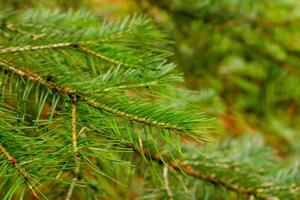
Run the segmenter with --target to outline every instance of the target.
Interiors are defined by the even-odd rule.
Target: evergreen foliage
[[[174,64],[168,62],[171,53],[165,49],[171,42],[146,16],[136,15],[112,22],[106,21],[101,22],[95,17],[84,11],[62,13],[44,10],[31,10],[20,13],[0,10],[0,73],[1,87],[0,120],[0,199],[250,199],[299,199],[300,188],[299,165],[295,164],[288,168],[278,159],[273,151],[265,146],[259,137],[246,137],[241,140],[224,142],[217,147],[211,147],[204,141],[211,140],[209,135],[213,122],[197,110],[193,104],[207,94],[198,94],[175,87],[182,82],[182,76],[176,72]],[[189,96],[188,100],[177,100]]]
[[[72,193],[73,188],[80,188],[76,195],[83,195],[83,199],[90,199],[91,191],[110,190],[101,186],[105,180],[109,184],[126,184],[133,168],[129,158],[133,150],[140,153],[146,160],[148,146],[159,159],[168,148],[174,157],[181,152],[178,141],[181,134],[201,141],[205,138],[203,132],[206,128],[206,119],[195,111],[173,107],[159,103],[159,99],[161,88],[181,81],[181,77],[174,71],[174,65],[165,62],[170,53],[162,49],[163,45],[168,43],[167,38],[157,30],[145,16],[133,16],[120,21],[99,23],[96,18],[83,11],[62,13],[47,11],[28,11],[19,15],[1,12],[2,31],[0,55],[1,75],[1,115],[1,150],[4,160],[1,171],[7,173],[0,188],[5,199],[11,199],[13,194],[21,195],[28,194],[20,189],[24,179],[33,195],[42,198],[56,199],[66,192],[65,196]],[[43,190],[48,187],[59,188],[57,193]],[[117,171],[123,176],[126,180],[120,180]],[[95,194],[95,198],[105,194],[100,192]],[[93,187],[87,185],[94,183]],[[70,189],[66,189],[69,183]]]

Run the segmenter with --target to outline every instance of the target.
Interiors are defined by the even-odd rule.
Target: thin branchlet
[[[25,169],[20,166],[17,162],[17,161],[6,149],[1,143],[0,146],[0,151],[9,162],[13,165],[16,170],[25,180],[28,185],[29,189],[31,190],[32,194],[35,198],[39,200],[41,199],[30,182],[29,179],[29,175],[25,170]]]
[[[3,25],[5,29],[7,29],[12,32],[15,32],[19,34],[26,35],[30,35],[33,40],[37,40],[45,36],[45,33],[39,34],[33,34],[22,29],[18,27],[14,24],[10,23],[8,24],[4,23]]]
[[[35,81],[41,85],[42,85],[53,90],[62,94],[63,94],[67,95],[71,97],[75,95],[75,90],[71,89],[72,88],[58,86],[58,85],[52,82],[48,81],[36,73],[34,73],[16,66],[6,60],[2,58],[0,58],[0,66],[9,72],[12,72],[19,75],[20,76],[32,81]]]
[[[5,148],[0,144],[0,151],[7,159],[8,160],[13,164],[16,164],[17,162],[17,160],[9,154]]]
[[[146,82],[144,83],[134,84],[118,85],[120,86],[109,87],[102,90],[103,92],[107,92],[115,90],[129,89],[138,88],[149,87],[157,85],[159,85],[160,81],[155,80],[155,81]]]
[[[121,66],[125,66],[130,67],[139,68],[139,66],[137,65],[125,63],[121,61],[116,60],[102,54],[96,52],[84,46],[79,44],[79,45],[75,46],[77,47],[83,52],[84,52],[93,56],[99,59],[103,60],[107,62]]]
[[[173,194],[169,186],[168,171],[168,166],[164,166],[163,169],[164,186],[166,192],[168,196],[168,198],[169,200],[173,200]]]
[[[97,58],[113,64],[123,66],[130,67],[139,68],[140,66],[133,64],[129,64],[109,57],[94,51],[83,45],[91,42],[92,41],[87,41],[85,42],[72,42],[58,43],[43,45],[39,45],[35,46],[31,45],[21,46],[2,48],[0,48],[0,54],[10,53],[14,53],[28,51],[35,51],[49,49],[54,49],[72,47],[78,49],[78,50],[93,56]]]
[[[86,97],[81,98],[90,105],[94,107],[102,110],[115,115],[119,116],[119,117],[135,121],[141,123],[147,124],[153,126],[155,126],[167,129],[180,132],[183,132],[183,129],[179,126],[164,122],[155,121],[155,120],[144,118],[131,114],[124,112],[106,105],[99,102],[92,98]]]
[[[72,100],[71,111],[71,118],[72,134],[72,138],[73,148],[74,158],[76,166],[74,170],[75,177],[73,179],[68,190],[67,197],[66,195],[66,200],[70,200],[72,197],[73,192],[74,190],[75,184],[78,179],[79,169],[80,171],[79,164],[80,164],[79,161],[78,142],[77,125],[76,121],[77,115],[77,104],[76,106],[77,101],[77,97],[75,95]]]
[[[4,48],[0,48],[0,54],[8,53],[12,53],[28,51],[35,51],[39,50],[52,49],[68,47],[76,45],[74,44],[76,43],[67,42],[65,43],[59,43],[44,45],[33,46],[31,45],[24,46],[10,47]]]
[[[74,154],[76,157],[78,153],[77,140],[78,140],[77,135],[77,127],[76,123],[77,111],[76,112],[77,108],[76,103],[77,100],[76,95],[73,99],[71,107],[71,116],[72,120],[71,118],[72,132],[72,140],[74,152]]]

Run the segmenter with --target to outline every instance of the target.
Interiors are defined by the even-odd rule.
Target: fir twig
[[[52,49],[68,47],[76,45],[76,44],[69,42],[65,42],[67,43],[59,43],[44,45],[33,46],[31,45],[24,46],[10,47],[4,48],[0,48],[0,54],[10,53],[14,53],[28,51],[35,51],[48,49]]]
[[[75,46],[79,48],[79,50],[80,50],[95,57],[111,63],[114,64],[122,66],[126,66],[131,67],[138,68],[139,66],[132,64],[128,64],[114,59],[110,58],[109,57],[96,52],[80,44]]]
[[[167,193],[168,197],[169,200],[173,200],[173,195],[171,189],[169,187],[168,172],[168,166],[164,166],[163,169],[163,170],[164,186]]]
[[[41,199],[30,182],[29,179],[30,178],[28,173],[26,173],[25,169],[24,169],[18,164],[16,159],[10,154],[2,144],[0,144],[0,151],[14,167],[17,171],[24,179],[28,185],[29,189],[31,190],[32,194],[35,198],[39,200]]]
[[[75,185],[75,184],[78,179],[79,172],[80,170],[79,165],[80,165],[79,161],[78,142],[78,138],[79,134],[77,134],[77,124],[76,120],[77,116],[77,107],[76,105],[77,99],[75,95],[72,100],[71,109],[71,116],[72,134],[72,138],[74,154],[74,159],[76,167],[75,166],[74,173],[75,177],[73,178],[66,197],[66,200],[71,200]]]
[[[78,99],[85,102],[91,106],[98,109],[102,110],[108,113],[113,114],[126,119],[135,121],[141,123],[147,124],[152,126],[159,127],[166,129],[173,130],[179,132],[183,132],[183,128],[180,127],[176,125],[164,122],[161,122],[150,119],[143,118],[135,115],[124,112],[106,105],[101,103],[94,99],[90,97],[85,96],[76,92],[76,91],[71,88],[67,87],[63,87],[56,84],[52,82],[47,81],[47,80],[35,73],[31,72],[28,71],[15,66],[7,61],[1,58],[0,59],[0,66],[4,67],[8,70],[17,73],[17,74],[30,80],[33,80],[46,87],[53,90],[65,95],[70,96],[71,98],[76,95]]]

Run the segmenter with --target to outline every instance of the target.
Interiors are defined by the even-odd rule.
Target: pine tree
[[[0,11],[0,66],[1,70],[0,137],[0,199],[250,199],[298,199],[300,188],[299,166],[284,167],[271,150],[262,144],[260,138],[245,138],[241,141],[229,141],[215,148],[211,148],[205,141],[210,140],[209,135],[213,122],[204,115],[198,112],[189,100],[178,101],[178,97],[197,98],[197,94],[177,87],[182,82],[182,76],[176,72],[174,64],[167,62],[171,54],[165,47],[172,42],[146,17],[137,15],[113,22],[104,21],[100,23],[97,18],[84,11],[62,13],[43,10],[32,10],[21,13]]]

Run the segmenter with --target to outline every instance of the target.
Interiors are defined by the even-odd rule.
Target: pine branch
[[[9,162],[9,163],[13,165],[15,169],[24,179],[31,191],[34,197],[39,200],[41,199],[35,190],[33,185],[32,184],[30,180],[31,178],[29,174],[18,164],[16,159],[12,156],[10,154],[2,144],[0,144],[0,151],[5,157]]]
[[[86,42],[68,43],[58,43],[45,45],[35,46],[29,46],[31,45],[26,46],[12,47],[4,48],[0,48],[0,54],[13,53],[28,51],[36,51],[50,49],[64,48],[71,47],[77,48],[81,51],[96,57],[97,58],[104,60],[113,64],[120,65],[122,65],[132,67],[140,67],[138,66],[133,64],[131,65],[113,59],[96,52],[84,46],[84,44],[87,44],[93,42],[91,41],[84,41]]]
[[[66,95],[70,97],[75,97],[82,101],[83,101],[92,106],[96,108],[104,111],[108,113],[113,114],[126,119],[135,121],[141,123],[147,124],[151,126],[155,126],[160,127],[164,129],[175,130],[173,131],[183,132],[184,130],[182,127],[172,124],[164,122],[161,122],[150,119],[145,118],[135,115],[127,113],[111,107],[101,103],[94,99],[83,95],[78,93],[74,90],[71,88],[59,86],[52,82],[50,82],[46,80],[37,74],[24,70],[19,67],[17,67],[5,60],[1,58],[0,59],[0,65],[8,70],[16,73],[21,76],[30,80],[33,80],[42,85],[46,87],[62,94]]]
[[[201,141],[206,139],[207,119],[180,104],[173,105],[172,96],[162,104],[159,94],[165,91],[154,91],[151,87],[147,92],[132,90],[138,88],[167,85],[179,79],[177,75],[173,75],[174,65],[165,61],[170,54],[161,49],[165,43],[165,37],[159,33],[143,18],[128,18],[113,25],[104,23],[100,28],[95,18],[83,13],[70,13],[63,15],[56,13],[43,12],[38,14],[30,13],[15,17],[18,22],[4,40],[0,50],[0,65],[2,72],[0,76],[2,95],[0,107],[1,143],[9,145],[7,150],[0,144],[1,154],[12,167],[18,165],[8,151],[19,157],[24,158],[24,169],[38,176],[41,182],[42,189],[59,188],[59,192],[46,191],[51,199],[64,198],[68,200],[75,196],[79,199],[102,198],[132,198],[123,185],[130,185],[136,176],[143,177],[146,196],[151,185],[155,185],[154,189],[171,199],[177,198],[181,191],[174,187],[188,191],[186,184],[194,185],[204,182],[246,197],[265,199],[283,196],[288,199],[300,190],[297,184],[290,187],[281,179],[270,185],[264,185],[270,176],[266,173],[256,170],[256,168],[265,167],[264,161],[235,162],[234,153],[230,152],[226,155],[220,154],[221,159],[229,157],[229,162],[221,162],[220,158],[204,159],[192,148],[187,150],[181,141],[181,136],[193,137]],[[28,112],[30,103],[34,103],[37,112],[36,116]],[[175,172],[181,184],[174,185],[174,176],[169,171]],[[153,174],[148,170],[154,162],[158,166]],[[156,175],[163,178],[162,187],[157,187],[158,181]],[[208,154],[223,153],[223,149],[215,149]],[[0,177],[6,167],[0,163]],[[3,102],[11,104],[16,110],[10,109]],[[246,183],[239,180],[242,178],[249,178]],[[37,39],[31,35],[44,35]],[[188,176],[181,176],[180,172]],[[257,150],[256,146],[250,149]],[[263,154],[264,158],[270,157]]]
[[[70,186],[66,197],[66,200],[71,200],[75,185],[76,181],[78,181],[78,176],[80,171],[79,164],[79,156],[78,147],[77,142],[78,144],[78,138],[79,134],[77,134],[77,127],[76,123],[77,113],[77,107],[76,103],[77,99],[75,96],[72,100],[71,110],[72,126],[72,137],[74,158],[76,167],[74,170],[75,177],[73,178],[73,182]]]
[[[29,46],[31,45],[25,46],[11,47],[5,48],[1,48],[0,50],[0,54],[10,53],[14,53],[28,51],[35,51],[48,49],[52,49],[68,47],[77,45],[78,44],[70,43],[56,43],[54,44],[43,45],[37,46]]]
[[[199,163],[197,160],[198,164],[190,165],[188,161],[182,160],[175,160],[171,158],[164,156],[159,157],[148,151],[145,151],[149,153],[144,156],[149,160],[159,164],[170,169],[173,169],[180,173],[184,173],[185,175],[211,183],[217,187],[223,187],[230,191],[240,194],[247,197],[252,197],[263,200],[278,199],[279,195],[287,198],[292,197],[297,194],[300,190],[300,185],[291,185],[287,184],[283,185],[268,185],[264,183],[264,178],[260,177],[261,175],[255,171],[245,171],[245,177],[239,177],[239,179],[245,179],[244,184],[249,186],[244,186],[242,182],[232,183],[228,180],[216,172],[201,171],[201,170],[194,167],[198,165],[208,169],[213,168],[214,170],[218,170],[223,171],[224,174],[230,173],[234,173],[238,174],[242,173],[243,166],[236,166],[232,170],[232,167],[230,166],[223,167],[225,163],[218,163],[218,161],[212,162],[210,166],[208,162]],[[251,180],[247,180],[249,175],[253,175],[256,176],[257,181],[261,181],[263,182],[252,186],[250,186],[247,182]],[[142,156],[141,152],[132,146],[134,152],[139,155]],[[167,193],[170,193],[169,188]],[[234,171],[236,167],[238,170]],[[164,169],[164,174],[166,173]],[[165,174],[164,177],[165,180]],[[275,193],[278,192],[278,194]]]
[[[77,157],[78,155],[77,137],[78,137],[77,132],[76,117],[77,119],[77,110],[76,112],[77,108],[76,104],[77,98],[75,97],[71,100],[73,101],[71,107],[72,125],[72,139],[74,152],[74,156]]]
[[[239,193],[240,193],[246,196],[253,196],[260,199],[264,200],[268,200],[269,198],[251,189],[246,189],[241,186],[228,183],[224,180],[220,179],[214,174],[206,174],[200,171],[195,169],[189,165],[185,164],[184,165],[184,161],[175,161],[171,159],[163,158],[163,159],[153,155],[149,155],[145,157],[151,160],[149,161],[153,161],[161,165],[165,165],[169,168],[175,169],[176,171],[181,172],[189,176],[209,182],[218,186],[222,186],[229,190]],[[140,154],[140,152],[136,151],[138,154]]]
[[[104,195],[100,193],[103,189],[113,196],[117,188],[105,188],[109,185],[121,186],[125,175],[116,176],[116,170],[125,168],[130,172],[133,165],[124,158],[131,154],[131,150],[120,144],[122,140],[137,146],[139,150],[144,150],[144,141],[151,143],[156,148],[165,141],[172,148],[178,148],[179,134],[186,134],[202,140],[202,133],[198,128],[205,125],[205,120],[189,110],[178,110],[155,102],[160,97],[156,94],[150,101],[146,96],[153,92],[152,88],[145,92],[139,92],[140,98],[130,95],[134,88],[141,88],[149,86],[162,87],[183,78],[173,72],[176,65],[167,63],[166,58],[171,54],[161,48],[161,44],[165,41],[164,36],[155,30],[144,17],[127,18],[125,22],[118,22],[116,28],[111,24],[105,24],[101,27],[89,17],[81,19],[82,16],[54,16],[46,26],[43,19],[45,13],[40,13],[40,18],[30,12],[29,16],[20,17],[3,41],[0,48],[0,65],[1,96],[0,115],[6,130],[0,136],[3,141],[9,144],[16,142],[16,146],[9,148],[23,158],[27,168],[41,178],[41,187],[44,191],[48,186],[60,188],[61,192],[53,193],[46,190],[42,197],[60,198],[64,196],[67,200],[75,197],[89,199],[90,191],[96,192],[97,197]],[[97,134],[85,127],[94,127],[98,130],[106,130],[105,134]],[[16,190],[10,193],[16,197],[23,195]],[[12,105],[15,109],[6,108],[5,102]],[[5,113],[9,110],[9,119],[4,119]],[[15,136],[11,131],[15,129],[19,133]],[[84,20],[83,24],[79,25],[76,20]],[[39,34],[44,36],[37,38],[31,36]],[[114,134],[113,130],[119,130],[118,135]],[[132,134],[139,131],[137,138]],[[68,29],[64,28],[64,23],[68,24]],[[105,187],[97,182],[104,182]],[[83,29],[86,24],[91,26]],[[4,189],[11,186],[7,184]]]
[[[155,81],[152,81],[144,83],[136,84],[119,85],[119,86],[105,88],[103,91],[106,92],[117,90],[124,89],[124,90],[131,89],[150,87],[153,86],[160,85],[160,84],[159,80]]]
[[[74,96],[76,92],[71,89],[66,87],[61,87],[52,82],[50,82],[46,80],[42,77],[35,73],[30,72],[26,70],[13,65],[4,59],[0,58],[0,65],[10,72],[13,72],[17,74],[22,77],[29,79],[27,80],[32,80],[48,88],[58,92],[62,94],[70,96]]]
[[[169,187],[168,172],[168,166],[164,166],[163,170],[163,174],[165,189],[167,193],[168,197],[169,200],[173,200],[173,196],[172,192]]]
[[[80,44],[76,45],[78,46],[80,50],[95,57],[111,63],[114,64],[121,66],[123,65],[124,66],[138,68],[139,66],[133,64],[129,64],[119,61],[116,60],[108,57],[99,53],[97,53],[94,51]]]

